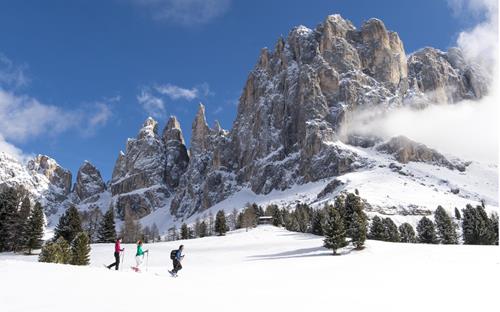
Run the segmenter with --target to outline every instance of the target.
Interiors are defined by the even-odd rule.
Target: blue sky
[[[75,174],[84,159],[97,165],[105,179],[109,179],[119,150],[124,149],[127,137],[134,137],[147,115],[153,115],[159,122],[162,130],[169,115],[176,115],[181,123],[185,137],[189,140],[191,125],[199,102],[205,103],[209,125],[217,118],[225,129],[230,129],[236,114],[236,104],[249,72],[253,67],[262,47],[273,47],[279,35],[286,36],[292,27],[301,24],[313,28],[330,14],[339,13],[359,27],[364,20],[373,17],[381,18],[388,28],[398,32],[408,53],[429,45],[442,49],[453,46],[460,31],[473,25],[474,19],[456,15],[446,0],[395,1],[391,0],[312,0],[306,1],[284,0],[277,1],[261,0],[246,1],[226,0],[65,0],[29,1],[0,1],[0,150],[26,155],[42,153],[51,156]]]

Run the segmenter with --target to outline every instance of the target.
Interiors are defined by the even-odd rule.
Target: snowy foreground
[[[497,306],[498,282],[500,278],[500,248],[496,246],[455,246],[387,243],[368,240],[365,251],[345,251],[344,255],[335,257],[322,247],[322,237],[290,232],[270,226],[261,226],[247,232],[243,230],[230,233],[226,236],[144,245],[150,251],[148,272],[135,273],[130,270],[135,246],[126,244],[125,263],[121,272],[107,270],[103,265],[113,261],[113,244],[92,245],[91,267],[36,263],[36,258],[9,254],[0,254],[0,312],[28,311],[135,311],[301,311],[329,311],[490,311]],[[178,278],[171,278],[166,271],[170,268],[169,251],[184,243],[186,256]]]

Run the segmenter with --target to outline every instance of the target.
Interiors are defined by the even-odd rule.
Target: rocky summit
[[[451,104],[465,99],[476,100],[487,94],[487,83],[477,66],[466,61],[460,49],[452,48],[446,52],[431,48],[425,48],[407,56],[402,42],[397,33],[386,29],[382,21],[374,18],[365,22],[358,28],[339,15],[330,15],[314,29],[301,26],[293,28],[286,38],[279,38],[273,50],[263,48],[254,68],[249,74],[240,97],[236,117],[231,130],[224,130],[217,122],[211,127],[207,124],[204,105],[200,105],[192,125],[191,143],[188,150],[178,120],[171,116],[164,130],[159,134],[157,121],[149,117],[140,129],[136,138],[127,139],[124,152],[119,152],[110,182],[104,183],[99,172],[92,164],[85,162],[79,170],[75,186],[71,190],[71,174],[45,156],[38,156],[21,172],[28,177],[15,183],[37,183],[32,180],[42,179],[56,191],[51,206],[93,202],[103,208],[114,207],[119,218],[129,213],[138,218],[146,217],[158,209],[169,209],[171,220],[181,220],[202,212],[239,191],[249,189],[256,194],[267,194],[274,190],[284,190],[293,186],[335,177],[364,168],[375,167],[374,161],[348,145],[375,146],[378,152],[392,155],[398,163],[423,162],[438,166],[466,171],[466,163],[449,160],[441,154],[423,145],[401,137],[385,142],[358,137],[356,143],[344,139],[341,130],[361,110],[375,109],[384,111],[404,106],[420,109],[430,105]],[[337,181],[322,197],[345,184]],[[47,191],[36,191],[36,196],[47,196]],[[13,180],[3,177],[0,183],[9,184]],[[348,144],[338,144],[342,140]]]

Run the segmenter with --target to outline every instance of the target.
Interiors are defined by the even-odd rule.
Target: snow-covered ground
[[[366,250],[346,252],[341,256],[331,256],[331,252],[322,248],[322,237],[291,232],[270,226],[262,226],[249,231],[241,230],[229,233],[224,237],[211,237],[194,240],[149,244],[144,247],[150,250],[148,271],[139,274],[130,271],[135,245],[126,245],[125,263],[121,272],[107,270],[102,266],[113,261],[113,244],[92,245],[91,267],[36,263],[36,258],[9,254],[0,254],[0,311],[12,312],[27,311],[80,311],[84,312],[97,311],[272,311],[405,311],[492,311],[497,304],[498,282],[500,278],[500,248],[496,246],[484,246],[403,244],[368,241]],[[184,244],[186,256],[178,278],[171,278],[166,271],[170,268],[169,252],[180,244]]]

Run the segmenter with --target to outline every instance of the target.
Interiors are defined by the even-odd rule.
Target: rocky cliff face
[[[63,168],[53,159],[44,155],[38,155],[33,159],[29,161],[26,165],[4,153],[0,153],[0,189],[7,187],[14,187],[18,189],[22,189],[27,192],[33,201],[39,201],[43,204],[47,216],[49,217],[57,213],[70,194],[71,186],[71,173],[67,170]]]
[[[206,121],[204,108],[201,104],[193,122],[189,153],[176,117],[171,117],[160,137],[156,120],[149,118],[145,121],[136,138],[127,140],[125,152],[119,152],[108,189],[103,182],[98,171],[90,163],[85,163],[78,173],[74,193],[70,194],[71,174],[45,156],[38,156],[26,168],[38,178],[43,177],[56,191],[54,196],[77,202],[86,202],[98,195],[110,192],[108,205],[114,206],[119,217],[127,211],[140,219],[159,208],[169,208],[174,218],[182,219],[203,211],[243,188],[249,188],[257,194],[266,194],[274,190],[282,190],[294,185],[337,176],[364,167],[374,166],[373,161],[346,145],[339,143],[341,129],[361,110],[377,109],[383,111],[402,106],[410,106],[417,109],[434,104],[447,104],[466,99],[478,99],[487,93],[487,83],[475,66],[467,63],[459,49],[453,48],[446,52],[431,48],[425,48],[407,56],[402,42],[397,33],[387,30],[383,22],[377,19],[370,19],[358,28],[338,15],[331,15],[315,29],[300,26],[293,29],[286,38],[279,38],[273,50],[263,49],[254,68],[249,75],[240,97],[236,118],[230,131],[223,130],[218,123],[210,128]],[[403,138],[396,138],[376,146],[379,151],[393,155],[399,162],[422,161],[459,170],[466,170],[433,150]],[[370,147],[379,143],[378,139],[355,136],[346,143]],[[334,184],[327,193],[336,189]]]
[[[255,68],[249,75],[241,96],[233,129],[226,135],[218,135],[205,124],[203,110],[199,111],[193,126],[192,159],[172,203],[171,212],[179,218],[205,209],[242,187],[249,187],[256,193],[268,193],[274,189],[282,190],[296,183],[304,183],[339,175],[365,165],[367,161],[355,153],[331,143],[339,139],[339,129],[360,109],[376,108],[385,110],[404,105],[420,107],[434,103],[451,103],[464,99],[477,99],[486,93],[486,85],[474,67],[466,64],[459,50],[455,48],[446,53],[429,47],[406,57],[403,44],[397,33],[387,30],[383,22],[377,19],[370,19],[358,29],[350,22],[337,15],[331,15],[314,30],[301,26],[294,28],[286,39],[279,38],[273,52],[263,48]],[[416,158],[431,156],[413,145]]]
[[[106,190],[106,186],[102,178],[100,173],[96,167],[89,162],[85,161],[78,171],[74,191],[78,197],[80,201],[86,200]]]

